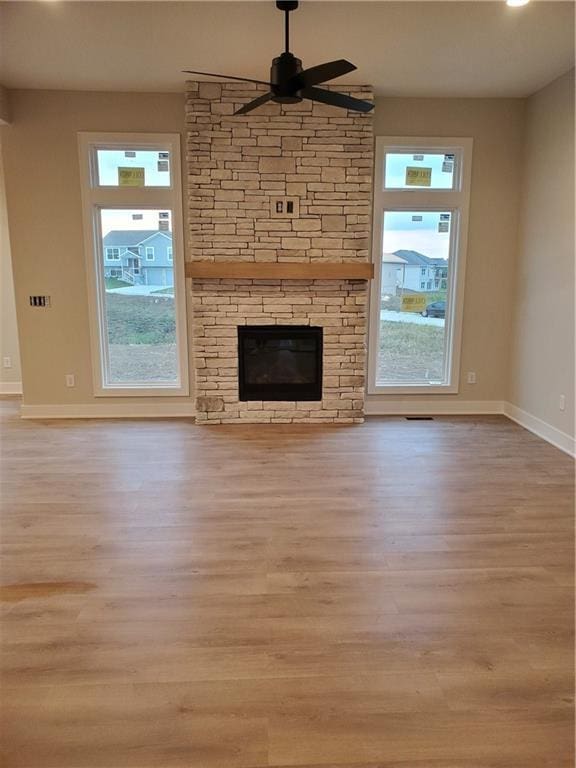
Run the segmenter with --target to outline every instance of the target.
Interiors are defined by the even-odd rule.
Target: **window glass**
[[[417,385],[441,385],[447,381],[448,373],[446,334],[446,320],[449,304],[447,288],[451,257],[451,240],[450,233],[454,213],[447,211],[385,211],[382,246],[380,327],[376,384],[392,386]]]
[[[445,189],[453,189],[454,183],[454,167],[457,156],[453,153],[433,153],[421,154],[401,152],[388,152],[385,156],[385,165],[384,186],[388,189],[412,189],[416,188]]]
[[[170,151],[156,150],[126,150],[96,149],[96,155],[98,174],[98,185],[103,186],[142,187],[169,187],[171,183],[170,160]]]
[[[171,228],[160,228],[159,223],[168,219],[159,217],[160,210],[100,209],[102,245],[101,252],[105,254],[112,250],[119,255],[113,267],[108,265],[109,258],[102,258],[100,264],[100,277],[103,287],[103,325],[105,384],[110,385],[125,386],[178,384],[179,380],[176,328],[176,317],[173,264],[167,254],[173,247]],[[147,256],[151,248],[156,257],[151,265],[147,263]]]

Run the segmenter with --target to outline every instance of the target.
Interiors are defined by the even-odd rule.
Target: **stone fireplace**
[[[191,258],[185,273],[192,278],[194,362],[198,423],[267,422],[325,422],[350,423],[363,421],[366,350],[366,313],[368,286],[373,143],[371,114],[354,113],[310,102],[283,106],[271,103],[246,116],[233,116],[234,109],[260,94],[260,87],[247,84],[188,82],[186,103],[189,229]],[[365,99],[372,99],[371,89],[366,86],[338,86],[338,90]]]

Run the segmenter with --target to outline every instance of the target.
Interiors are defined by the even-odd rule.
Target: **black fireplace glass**
[[[322,328],[309,326],[238,326],[239,379],[239,399],[243,401],[254,400],[289,401],[322,399]]]

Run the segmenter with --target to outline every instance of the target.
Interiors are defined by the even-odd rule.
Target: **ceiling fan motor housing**
[[[270,72],[270,79],[274,96],[274,101],[282,103],[296,103],[302,101],[302,97],[300,93],[287,85],[292,78],[302,72],[302,61],[289,52],[284,52],[278,57],[274,58],[272,64]]]

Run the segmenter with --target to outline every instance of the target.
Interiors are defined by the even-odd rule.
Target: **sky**
[[[169,168],[169,151],[147,150],[133,151],[134,157],[126,157],[125,150],[111,150],[99,149],[97,153],[98,175],[99,183],[103,185],[118,186],[118,168],[144,168],[144,176],[145,186],[169,187],[170,183],[170,170],[157,170],[161,168]],[[102,236],[113,230],[143,230],[158,229],[160,209],[117,210],[107,209],[102,211]],[[171,211],[163,211],[169,213],[169,221],[171,221]]]
[[[393,153],[387,152],[385,163],[385,186],[388,190],[392,188],[409,189],[415,187],[406,184],[406,168],[431,169],[431,175],[430,184],[419,185],[415,188],[446,189],[453,189],[454,169],[454,155],[436,154],[423,154]]]
[[[383,253],[393,253],[399,250],[413,250],[432,258],[449,259],[450,232],[438,232],[441,223],[445,229],[447,223],[450,228],[450,221],[444,218],[441,222],[440,217],[453,217],[449,212],[399,211],[386,211],[384,215]]]
[[[126,157],[127,153],[123,150],[111,150],[97,149],[97,156],[99,185],[108,186],[118,186],[118,168],[144,168],[145,174],[145,186],[155,186],[166,187],[170,186],[169,160],[161,156],[169,156],[169,152],[152,150],[130,151],[135,157]],[[160,166],[167,170],[158,170]]]
[[[172,229],[171,224],[171,212],[164,209],[136,209],[132,210],[118,209],[103,209],[101,212],[101,220],[102,236],[104,236],[113,230],[154,230],[159,229],[159,216],[160,212],[169,213],[170,230]],[[133,219],[132,215],[142,216],[142,218]]]
[[[452,217],[449,212],[397,211],[385,211],[383,242],[383,252],[390,253],[401,249],[417,251],[429,257],[449,259],[450,232],[440,231],[449,228],[451,223],[446,224]],[[454,165],[457,159],[454,155],[444,153],[430,154],[397,153],[386,152],[384,180],[386,189],[452,189],[454,182]],[[430,169],[430,184],[414,187],[406,183],[407,168]],[[439,226],[442,217],[443,226]]]

